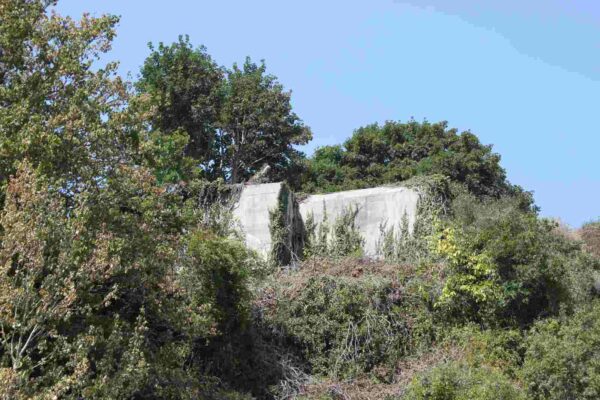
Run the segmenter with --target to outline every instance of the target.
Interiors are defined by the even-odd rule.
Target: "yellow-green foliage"
[[[454,301],[461,296],[471,297],[476,304],[481,305],[490,302],[498,301],[500,297],[500,287],[497,283],[498,276],[492,258],[484,252],[479,253],[474,249],[470,249],[467,243],[460,241],[455,228],[447,227],[440,231],[436,238],[435,249],[438,254],[447,258],[451,273],[443,289],[442,294],[436,305],[443,306]]]
[[[539,219],[534,213],[521,210],[513,199],[500,201],[470,202],[469,215],[457,214],[457,218],[436,223],[438,227],[432,244],[436,253],[445,258],[447,266],[445,286],[435,305],[452,319],[476,321],[491,325],[520,324],[529,324],[538,317],[556,314],[561,307],[572,308],[592,296],[595,262],[583,253],[578,245],[557,234],[551,222]]]

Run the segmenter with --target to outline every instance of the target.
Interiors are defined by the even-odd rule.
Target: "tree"
[[[333,145],[331,146],[324,146],[316,149],[310,160],[309,165],[308,173],[310,177],[304,188],[307,192],[317,191],[321,190],[327,192],[336,191],[336,188],[342,187],[348,173],[347,168],[342,167],[341,163],[345,152],[341,145]]]
[[[204,47],[193,48],[188,37],[180,36],[178,41],[170,45],[159,44],[157,48],[149,44],[151,53],[146,59],[140,71],[141,76],[136,85],[137,90],[147,101],[147,106],[151,108],[150,117],[151,129],[160,132],[159,137],[167,137],[180,130],[184,132],[188,138],[184,151],[185,156],[193,157],[206,172],[212,168],[211,162],[214,158],[215,132],[222,101],[222,91],[223,71],[211,58]]]
[[[478,195],[496,196],[516,190],[506,180],[505,172],[499,164],[500,156],[492,152],[491,146],[482,145],[474,134],[465,131],[459,135],[455,129],[448,129],[446,121],[432,124],[426,121],[422,123],[412,120],[406,123],[388,121],[382,126],[374,124],[359,128],[342,146],[327,147],[317,151],[309,163],[309,170],[304,179],[304,189],[308,191],[328,191],[367,187],[402,181],[416,175],[441,174],[467,186],[470,191]]]
[[[241,69],[236,65],[227,73],[226,96],[220,120],[218,139],[219,152],[217,159],[226,180],[232,183],[238,183],[249,178],[266,163],[278,172],[288,169],[300,153],[293,146],[307,143],[312,137],[310,131],[292,110],[290,92],[285,92],[274,76],[266,74],[266,64],[257,65],[248,58]]]
[[[157,49],[150,45],[151,53],[147,58],[141,70],[141,76],[136,86],[140,95],[136,100],[147,112],[150,123],[147,143],[151,143],[150,163],[161,176],[171,175],[182,179],[189,178],[185,161],[180,156],[191,157],[200,168],[204,177],[210,179],[223,178],[226,182],[239,183],[249,178],[267,163],[271,168],[270,176],[275,179],[288,179],[297,184],[298,178],[302,173],[304,155],[292,146],[307,143],[311,136],[310,131],[292,110],[290,92],[285,92],[274,76],[266,74],[266,64],[257,65],[248,58],[241,69],[235,64],[230,71],[217,66],[207,53],[205,47],[193,48],[187,37],[180,37],[178,42],[168,46],[160,43]],[[181,135],[187,136],[183,154],[179,154]],[[167,149],[173,160],[161,149]]]
[[[29,164],[25,162],[16,179],[11,180],[7,190],[7,202],[0,218],[0,223],[4,230],[0,252],[0,326],[0,342],[12,371],[19,373],[24,369],[33,369],[35,349],[48,338],[52,329],[56,329],[55,321],[60,321],[73,310],[75,297],[73,276],[69,274],[68,267],[62,263],[59,256],[63,251],[65,227],[61,224],[63,209],[61,202],[51,196],[46,192]]]
[[[98,67],[94,63],[110,46],[117,18],[110,16],[95,18],[84,15],[80,22],[47,12],[50,1],[10,0],[0,2],[0,103],[0,174],[3,197],[0,218],[0,398],[20,399],[31,398],[207,398],[202,394],[212,386],[197,362],[191,363],[195,346],[214,336],[210,302],[220,304],[214,295],[192,301],[177,272],[185,255],[184,232],[194,231],[199,222],[182,212],[182,196],[159,185],[152,171],[135,161],[140,134],[137,110],[130,111],[128,87],[113,75],[116,64]],[[242,307],[245,297],[229,299]],[[218,317],[229,321],[226,309]],[[245,293],[242,280],[238,291]]]
[[[0,251],[0,345],[5,354],[0,363],[2,374],[11,378],[7,388],[18,398],[44,397],[77,398],[127,398],[170,386],[169,377],[156,376],[157,370],[174,368],[163,355],[166,345],[171,346],[173,354],[186,349],[186,341],[171,340],[171,332],[178,329],[176,304],[177,292],[172,266],[174,261],[172,248],[176,248],[176,237],[165,230],[164,210],[154,189],[154,178],[143,170],[119,167],[99,190],[81,192],[75,195],[73,206],[65,210],[60,192],[48,184],[47,180],[25,160],[8,185],[6,202],[0,221],[4,229]]]
[[[101,68],[92,68],[93,62],[109,49],[118,18],[113,16],[92,17],[85,15],[78,21],[46,13],[46,8],[54,2],[46,0],[8,0],[0,2],[0,187],[5,187],[11,174],[15,172],[21,160],[27,158],[34,168],[59,180],[65,194],[81,190],[82,186],[98,184],[96,177],[123,161],[127,144],[131,138],[122,123],[124,108],[127,102],[126,85],[115,75],[116,63],[110,63]]]

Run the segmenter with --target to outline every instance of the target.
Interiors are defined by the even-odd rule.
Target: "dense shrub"
[[[355,274],[354,278],[350,276],[313,276],[306,279],[290,277],[287,284],[282,284],[276,297],[276,301],[266,314],[268,321],[288,338],[288,345],[297,350],[312,368],[313,373],[334,376],[349,376],[368,371],[380,364],[390,365],[417,347],[416,342],[430,339],[431,322],[426,301],[416,285],[402,287],[397,280],[380,276],[362,275],[361,268],[356,268],[347,275]]]
[[[437,332],[437,344],[429,350],[432,355],[446,354],[442,357],[428,357],[435,362],[425,364],[426,368],[413,379],[407,390],[403,390],[404,398],[415,399],[526,399],[519,380],[519,374],[524,352],[524,335],[519,329],[483,329],[477,324],[467,324]]]
[[[498,370],[487,367],[473,367],[458,363],[447,363],[436,367],[413,381],[402,398],[408,400],[471,400],[475,399],[482,400],[522,400],[526,398],[522,390]]]
[[[206,379],[213,379],[219,383],[216,388],[243,391],[262,398],[270,393],[270,386],[274,386],[284,377],[285,371],[280,361],[283,356],[276,347],[270,344],[260,326],[256,325],[251,310],[251,293],[249,287],[257,274],[262,278],[264,263],[238,240],[218,236],[211,232],[202,230],[192,233],[187,242],[187,254],[177,279],[185,292],[185,300],[181,306],[187,313],[181,317],[186,321],[184,325],[187,333],[193,340],[191,361],[196,370]],[[224,397],[222,393],[214,396],[217,400]]]
[[[448,259],[448,278],[437,306],[454,319],[481,322],[491,325],[530,324],[535,318],[557,314],[561,307],[573,308],[591,298],[593,290],[594,274],[597,264],[583,253],[577,243],[555,233],[555,223],[538,219],[533,212],[523,211],[517,198],[504,198],[496,201],[480,201],[472,198],[468,206],[455,207],[454,219],[441,224],[436,241],[436,251]]]
[[[440,340],[444,345],[460,349],[461,359],[470,366],[477,367],[490,367],[501,371],[510,378],[516,378],[522,362],[525,350],[524,339],[524,334],[521,330],[515,329],[486,329],[482,330],[480,325],[473,324],[469,324],[452,329],[440,335]]]
[[[188,261],[179,274],[178,278],[185,289],[192,313],[191,316],[211,321],[210,329],[221,335],[227,335],[242,328],[249,320],[249,301],[250,295],[247,284],[252,266],[257,262],[241,242],[216,236],[209,232],[200,231],[195,233],[190,237],[188,245]]]
[[[536,324],[527,339],[527,348],[522,373],[522,377],[532,399],[545,399],[549,400],[568,399],[598,399],[600,395],[600,318],[600,303],[596,302],[593,305],[569,318],[561,321],[553,319]]]
[[[288,301],[281,301],[278,306],[277,321],[298,344],[303,351],[303,355],[312,365],[314,372],[334,375],[341,374],[350,374],[367,370],[380,363],[402,355],[408,342],[406,324],[393,311],[394,301],[388,298],[393,294],[389,282],[364,282],[360,284],[323,277],[311,279],[295,299]]]

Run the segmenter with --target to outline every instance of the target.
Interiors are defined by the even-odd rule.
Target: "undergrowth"
[[[353,222],[356,216],[351,209],[331,225],[326,219],[319,225],[309,218],[304,260],[294,269],[279,270],[265,281],[255,300],[258,320],[269,334],[269,339],[293,366],[271,395],[283,399],[488,399],[595,398],[598,389],[594,347],[600,341],[592,315],[596,312],[594,282],[600,267],[599,260],[572,237],[560,234],[554,222],[540,219],[522,198],[476,198],[460,188],[447,188],[442,178],[438,183],[443,191],[430,190],[435,200],[420,203],[420,211],[411,232],[407,218],[394,230],[383,230],[379,259],[365,259],[356,249],[359,241]]]

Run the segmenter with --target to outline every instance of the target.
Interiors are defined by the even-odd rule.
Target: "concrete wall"
[[[280,195],[283,187],[283,183],[266,183],[268,184],[247,185],[243,188],[239,199],[233,210],[233,216],[237,221],[245,237],[246,245],[250,248],[256,251],[264,257],[268,256],[272,247],[271,235],[269,227],[270,220],[270,216],[269,212],[277,208],[279,204]]]
[[[289,190],[284,183],[268,183],[266,184],[250,184],[244,185],[239,199],[233,207],[233,216],[244,235],[248,247],[256,251],[265,258],[269,256],[274,246],[271,229],[271,213],[279,208],[283,211],[281,215],[283,230],[277,253],[278,261],[283,264],[289,264],[296,254],[301,254],[304,243],[304,226],[298,210],[298,205],[294,193]]]
[[[416,217],[419,195],[415,190],[402,187],[376,187],[374,188],[346,191],[321,195],[312,195],[300,203],[300,213],[304,220],[311,214],[317,224],[322,222],[326,211],[328,223],[332,223],[350,208],[358,210],[355,221],[357,229],[365,241],[364,244],[365,256],[375,256],[377,251],[377,245],[380,238],[380,228],[384,223],[387,229],[393,228],[396,230],[400,227],[405,214],[408,219],[409,231],[412,231]]]
[[[270,183],[266,184],[245,185],[234,208],[233,213],[246,239],[246,244],[264,257],[268,257],[273,247],[270,228],[270,212],[283,205],[283,222],[286,233],[283,242],[285,249],[280,257],[282,263],[288,264],[295,254],[301,255],[304,242],[304,222],[311,213],[316,224],[322,223],[326,209],[328,222],[332,223],[350,207],[358,209],[355,222],[358,230],[365,241],[365,255],[376,256],[377,246],[380,236],[380,228],[383,223],[388,229],[392,228],[396,229],[400,226],[405,215],[408,219],[409,229],[412,230],[416,217],[419,195],[415,190],[402,187],[380,187],[310,196],[298,204],[293,193],[282,183]]]

